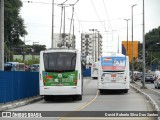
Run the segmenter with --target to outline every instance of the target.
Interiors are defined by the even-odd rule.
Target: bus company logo
[[[112,60],[112,58],[104,58],[103,61],[108,62]]]
[[[61,76],[62,78],[62,74],[58,74],[59,79]]]
[[[12,117],[11,114],[11,112],[2,112],[2,117],[6,118],[11,117]]]

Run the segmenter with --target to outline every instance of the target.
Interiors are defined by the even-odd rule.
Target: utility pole
[[[126,54],[128,57],[128,21],[131,19],[124,19],[127,23],[127,50]]]
[[[99,43],[100,38],[99,31],[97,31],[98,33],[98,58],[99,60],[100,52],[100,41]],[[97,59],[97,61],[98,61],[98,60]]]
[[[143,78],[142,87],[140,88],[145,89],[146,89],[145,82],[145,15],[144,11],[145,13],[144,6],[144,0],[143,1],[143,29],[142,27],[143,31],[143,76],[142,80]]]
[[[54,46],[53,42],[54,44],[54,0],[52,0],[52,25],[51,38],[51,48],[55,47]]]
[[[131,10],[132,20],[132,81],[130,82],[134,82],[133,74],[134,68],[134,58],[133,60],[134,56],[134,51],[133,38],[133,7],[137,5],[138,4],[135,4],[131,6]]]
[[[4,0],[0,0],[0,70],[4,70]]]
[[[95,31],[97,31],[97,29],[89,29],[89,31],[93,31],[93,35],[92,40],[93,38],[92,43],[92,65],[95,61],[95,52],[96,54],[95,47],[95,41],[94,37],[95,39],[94,32]]]

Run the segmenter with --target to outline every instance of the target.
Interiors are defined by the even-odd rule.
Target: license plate
[[[111,77],[116,77],[116,74],[112,74]]]

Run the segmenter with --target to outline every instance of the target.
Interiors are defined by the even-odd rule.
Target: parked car
[[[160,71],[155,71],[154,74],[154,80],[156,80],[156,78],[160,75]]]
[[[141,80],[142,78],[143,73],[141,72],[137,73],[134,77],[134,80],[137,81],[137,80]]]
[[[149,82],[154,83],[154,78],[152,73],[145,73],[145,82]],[[142,83],[142,80],[141,81]]]
[[[30,71],[30,66],[29,65],[25,65],[25,71]]]
[[[159,89],[160,87],[160,75],[157,75],[154,81],[154,87]]]
[[[30,67],[30,71],[39,71],[39,64],[32,64]]]

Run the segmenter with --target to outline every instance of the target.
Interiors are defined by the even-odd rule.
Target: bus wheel
[[[77,98],[78,100],[82,100],[82,95],[78,95]]]
[[[72,96],[72,100],[75,100],[73,101],[77,100],[77,97],[76,96]]]
[[[101,95],[102,94],[105,92],[103,90],[99,90]]]
[[[124,93],[128,93],[128,90],[124,90]]]
[[[44,100],[47,101],[49,101],[49,96],[44,96]]]

